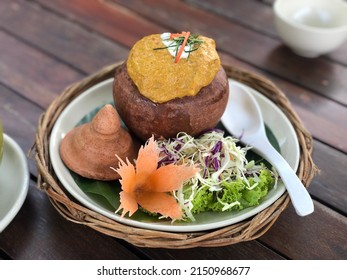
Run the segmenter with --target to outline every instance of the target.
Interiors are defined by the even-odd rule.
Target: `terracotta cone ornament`
[[[120,119],[116,111],[112,105],[105,105],[94,117],[91,122],[79,126],[71,130],[63,139],[60,146],[60,156],[67,167],[76,173],[87,178],[106,181],[119,179],[121,177],[110,167],[117,168],[120,162],[115,155],[117,155],[124,161],[127,157],[131,162],[134,158],[134,147],[132,139],[130,135],[121,125]]]

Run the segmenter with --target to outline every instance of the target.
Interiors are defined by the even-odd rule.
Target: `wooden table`
[[[314,140],[313,158],[321,172],[311,183],[309,191],[314,199],[315,213],[306,217],[298,217],[290,204],[269,231],[259,239],[230,246],[215,248],[199,248],[178,250],[138,248],[124,241],[109,237],[84,226],[67,221],[54,209],[45,193],[39,190],[36,185],[37,172],[34,159],[28,158],[31,179],[28,196],[21,210],[12,222],[0,235],[0,259],[347,259],[347,101],[347,42],[337,50],[328,55],[313,59],[300,58],[282,44],[275,31],[273,22],[272,1],[240,0],[219,0],[209,1],[187,0],[183,1],[163,0],[159,1],[97,0],[0,0],[0,113],[6,133],[17,141],[26,153],[33,144],[39,116],[66,86],[114,62],[126,59],[130,47],[143,36],[168,31],[189,30],[215,38],[222,62],[263,75],[274,82],[288,97],[307,129],[312,133]]]

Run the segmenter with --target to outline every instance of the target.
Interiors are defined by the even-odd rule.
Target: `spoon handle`
[[[263,143],[258,142],[253,146],[261,156],[262,156],[275,167],[281,178],[288,192],[296,212],[300,216],[305,216],[310,214],[314,211],[314,207],[313,202],[307,190],[297,176],[293,170],[287,162],[268,141]]]

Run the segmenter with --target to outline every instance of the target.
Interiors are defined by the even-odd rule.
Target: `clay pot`
[[[185,132],[193,136],[199,135],[201,133],[216,126],[225,110],[227,104],[229,93],[228,79],[223,67],[219,70],[214,79],[208,86],[202,88],[196,96],[188,96],[181,98],[176,98],[164,103],[155,103],[142,95],[130,77],[127,71],[126,62],[116,71],[113,89],[113,94],[117,111],[128,128],[141,139],[145,141],[153,135],[157,138],[163,137],[166,138],[175,137],[178,132]]]
[[[121,178],[116,172],[110,167],[117,168],[119,164],[116,154],[124,161],[127,157],[131,162],[134,158],[134,147],[132,139],[128,132],[122,126],[118,114],[112,105],[105,105],[95,116],[91,122],[79,126],[71,130],[64,138],[60,146],[60,156],[67,167],[76,173],[87,178],[99,180],[115,180]]]

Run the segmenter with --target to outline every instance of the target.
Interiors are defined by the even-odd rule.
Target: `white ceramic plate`
[[[248,208],[238,212],[216,213],[205,212],[195,216],[196,222],[178,223],[173,224],[169,221],[164,221],[160,220],[156,221],[137,220],[125,217],[123,218],[113,212],[108,210],[81,190],[72,177],[69,171],[63,163],[59,155],[59,145],[64,136],[87,114],[94,109],[99,106],[113,101],[112,92],[113,79],[109,79],[92,87],[79,96],[66,107],[57,120],[52,131],[50,142],[50,155],[52,164],[57,176],[69,193],[73,196],[81,203],[87,207],[97,212],[117,221],[131,226],[163,231],[180,232],[190,232],[206,230],[222,227],[244,220],[256,214],[273,203],[284,193],[285,189],[284,185],[280,182],[276,189],[271,190],[264,201],[259,206]],[[297,169],[300,154],[298,141],[294,130],[290,122],[283,113],[277,106],[255,90],[251,89],[252,94],[254,95],[259,105],[264,116],[264,120],[278,140],[283,155],[293,169]]]
[[[29,183],[29,173],[26,158],[22,150],[15,141],[5,134],[4,135],[4,152],[2,161],[0,165],[0,232],[2,232],[14,218],[22,206],[27,195]]]

